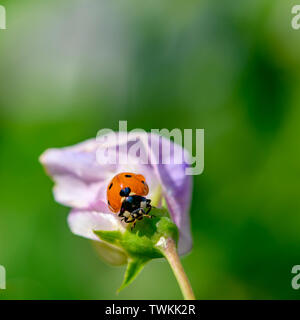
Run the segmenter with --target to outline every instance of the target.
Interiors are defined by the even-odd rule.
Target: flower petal
[[[55,200],[59,203],[70,207],[79,208],[85,208],[95,201],[96,201],[96,197],[101,187],[101,183],[91,183],[89,184],[77,178],[70,175],[58,175],[54,177],[56,184],[53,190]]]
[[[162,186],[163,194],[166,200],[172,218],[179,230],[180,234],[178,246],[179,254],[184,254],[191,250],[192,246],[192,240],[190,226],[190,217],[189,213],[190,207],[192,188],[192,178],[190,175],[186,175],[186,169],[190,166],[183,160],[189,158],[188,152],[180,146],[161,136],[158,135],[150,134],[148,140],[149,147],[152,153],[153,142],[160,145],[160,154],[155,156],[159,156],[159,160],[157,165],[153,164],[154,170],[158,176]],[[163,154],[162,149],[166,149],[170,150],[170,155],[171,163],[165,165],[162,156]],[[180,164],[175,163],[174,159],[175,155],[182,155],[182,163]]]
[[[44,165],[47,171],[50,176],[70,175],[88,183],[98,182],[106,179],[110,171],[115,169],[115,165],[100,166],[96,158],[96,151],[99,145],[95,139],[91,139],[70,147],[49,149],[42,154],[39,161]]]
[[[99,238],[95,235],[93,231],[101,230],[104,231],[125,231],[125,229],[122,225],[121,221],[113,214],[105,213],[94,211],[74,209],[71,212],[68,217],[69,226],[72,232],[77,235],[94,240],[100,241]]]
[[[47,173],[51,176],[55,183],[54,194],[56,201],[67,206],[77,208],[85,208],[98,199],[97,197],[100,190],[107,186],[108,180],[111,176],[111,172],[115,170],[115,165],[102,166],[97,162],[96,155],[98,144],[95,139],[91,139],[71,147],[67,147],[59,149],[49,149],[40,156],[40,161],[46,169]]]
[[[126,263],[128,258],[126,253],[122,249],[105,242],[101,241],[93,232],[98,230],[109,231],[115,231],[119,230],[123,232],[125,230],[120,221],[117,217],[112,214],[98,212],[94,211],[84,210],[77,210],[73,209],[68,217],[68,223],[71,230],[74,234],[93,240],[95,248],[100,255],[104,260],[110,264],[117,265],[121,265]]]

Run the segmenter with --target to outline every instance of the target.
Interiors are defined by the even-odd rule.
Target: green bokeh
[[[194,250],[182,260],[198,299],[299,299],[300,293],[291,288],[291,267],[300,263],[300,203],[299,188],[300,166],[299,136],[300,132],[300,32],[291,28],[291,8],[294,2],[285,0],[203,1],[126,1],[80,0],[26,1],[0,1],[7,9],[7,31],[0,30],[0,200],[0,263],[7,269],[7,291],[0,291],[0,299],[181,299],[181,293],[165,260],[153,261],[147,265],[134,283],[117,295],[116,290],[122,282],[125,267],[111,267],[102,262],[90,242],[71,233],[65,220],[70,210],[55,203],[51,193],[52,184],[37,161],[39,156],[46,148],[70,145],[95,136],[100,128],[118,129],[118,120],[127,120],[129,128],[181,128],[205,128],[205,169],[203,174],[195,177],[191,215]]]

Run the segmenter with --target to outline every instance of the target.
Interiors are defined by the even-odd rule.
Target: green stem
[[[192,289],[191,285],[184,270],[177,252],[176,245],[174,240],[170,238],[169,237],[166,241],[165,246],[161,247],[161,249],[164,255],[168,261],[171,267],[179,285],[185,300],[196,300],[195,296]]]

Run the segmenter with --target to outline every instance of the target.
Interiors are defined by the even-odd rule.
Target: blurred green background
[[[118,129],[118,120],[128,120],[128,128],[205,128],[205,172],[195,177],[191,214],[194,250],[182,260],[198,299],[299,299],[300,292],[291,288],[291,267],[300,263],[300,203],[299,188],[300,166],[299,136],[300,132],[300,32],[291,28],[291,7],[297,2],[284,0],[263,0],[141,1],[67,0],[37,1],[1,0],[7,11],[7,31],[0,31],[0,200],[0,263],[7,269],[7,291],[0,291],[0,299],[181,299],[181,293],[167,263],[163,261],[151,261],[134,283],[119,294],[114,294],[122,279],[125,268],[108,266],[100,260],[90,242],[71,233],[65,220],[70,210],[55,203],[51,194],[52,183],[38,162],[39,155],[47,148],[71,145],[96,135],[100,128]]]

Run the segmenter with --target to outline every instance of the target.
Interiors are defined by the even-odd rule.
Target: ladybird
[[[110,182],[107,188],[107,202],[110,210],[115,213],[118,213],[118,216],[122,218],[126,223],[133,223],[132,228],[136,225],[136,220],[141,220],[145,217],[153,218],[149,214],[152,208],[151,204],[151,200],[145,197],[149,192],[149,188],[147,184],[143,175],[126,172],[116,174]]]

